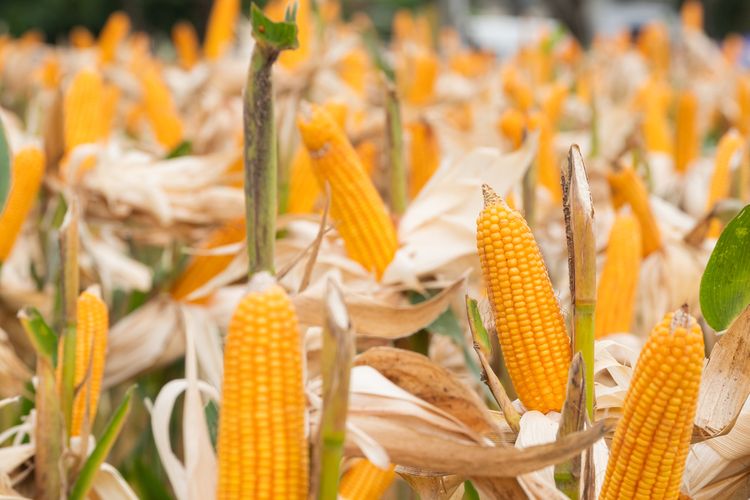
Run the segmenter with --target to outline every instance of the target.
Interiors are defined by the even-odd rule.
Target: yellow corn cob
[[[684,30],[689,31],[702,31],[703,27],[703,8],[701,2],[698,0],[686,0],[682,5],[680,13],[681,15],[681,23]]]
[[[111,14],[108,19],[100,34],[99,40],[100,60],[104,63],[108,63],[114,61],[117,49],[120,43],[126,38],[130,28],[130,21],[127,15],[122,12],[118,11]]]
[[[199,61],[199,44],[196,32],[192,24],[186,21],[182,21],[175,24],[172,30],[172,38],[175,48],[180,66],[184,69],[190,69]]]
[[[564,101],[568,94],[568,87],[562,83],[556,83],[550,90],[543,103],[542,104],[542,110],[546,117],[550,125],[554,128],[556,127],[562,113]]]
[[[351,145],[328,111],[313,105],[311,110],[297,121],[303,141],[312,159],[312,166],[320,186],[329,183],[331,191],[331,215],[342,237],[349,256],[380,278],[394,256],[398,246],[395,228],[384,204]]]
[[[500,343],[512,382],[521,401],[527,409],[545,412],[561,409],[564,400],[571,354],[570,345],[562,313],[553,289],[540,251],[532,233],[522,215],[509,208],[488,185],[483,185],[484,207],[477,220],[477,245],[483,277],[494,313]]]
[[[60,63],[57,57],[53,56],[49,56],[44,61],[39,72],[39,80],[44,87],[48,89],[54,89],[58,87],[61,76],[61,72]]]
[[[554,147],[554,132],[549,120],[543,113],[533,113],[529,118],[529,123],[530,129],[539,129],[539,141],[537,155],[537,171],[539,183],[548,190],[553,200],[558,203],[562,201],[561,175]]]
[[[366,84],[369,65],[369,59],[366,52],[360,48],[356,48],[346,54],[337,66],[338,73],[343,81],[353,89],[361,96],[364,92]]]
[[[43,151],[36,147],[28,147],[17,152],[13,157],[10,190],[5,206],[0,213],[0,264],[5,261],[10,253],[17,238],[24,221],[35,202],[43,177],[45,166],[45,159]]]
[[[729,130],[721,139],[718,144],[714,169],[710,184],[706,207],[706,210],[711,210],[717,202],[729,196],[731,171],[730,170],[732,160],[736,153],[743,148],[744,142],[741,136],[734,130]],[[718,237],[721,231],[721,226],[718,220],[713,220],[709,229],[708,236],[712,238]]]
[[[423,49],[418,49],[407,55],[401,74],[401,78],[403,91],[406,101],[414,105],[424,105],[431,101],[434,96],[434,90],[438,72],[438,61],[436,56],[433,52]]]
[[[636,44],[639,50],[649,62],[657,76],[664,76],[668,70],[670,58],[669,36],[667,28],[662,23],[652,22],[646,25],[640,33]]]
[[[625,500],[638,498],[661,499],[676,499],[689,448],[704,357],[703,335],[694,318],[682,310],[665,315],[661,323],[655,326],[641,352],[625,400],[622,419],[618,423],[610,450],[610,456],[600,500]]]
[[[519,148],[523,141],[526,124],[526,117],[522,112],[514,108],[509,108],[502,114],[498,123],[498,129],[503,136],[510,141],[514,150]]]
[[[74,148],[83,144],[98,142],[103,135],[103,129],[102,104],[104,100],[104,86],[100,73],[92,69],[84,69],[77,74],[71,83],[64,97],[64,133],[65,151],[69,153]]]
[[[170,92],[157,69],[152,67],[144,72],[142,79],[143,101],[145,111],[157,141],[168,151],[172,150],[182,141],[183,133],[182,122],[177,112]]]
[[[629,203],[640,225],[642,248],[642,256],[645,257],[662,248],[662,240],[660,231],[651,211],[647,189],[638,175],[633,169],[628,167],[609,175],[608,179],[612,193],[612,198],[616,209],[620,208],[624,203]]]
[[[209,60],[216,60],[222,57],[232,42],[235,25],[239,16],[240,10],[240,0],[214,0],[206,31],[204,46],[204,55]]]
[[[270,284],[264,289],[249,292],[238,305],[229,325],[224,354],[224,372],[222,405],[218,433],[218,483],[217,500],[266,499],[307,499],[308,445],[305,436],[305,400],[303,388],[301,340],[296,315],[290,300],[282,288],[275,284]],[[256,277],[255,286],[261,277],[269,277],[263,275]]]
[[[615,219],[609,238],[604,266],[599,281],[597,292],[595,316],[595,333],[597,339],[612,333],[629,332],[633,316],[633,311],[641,260],[641,240],[640,227],[636,218],[629,214],[618,214]]]
[[[356,146],[355,150],[362,163],[366,173],[371,177],[375,171],[379,161],[379,154],[377,146],[372,140],[364,140]]]
[[[682,173],[686,171],[691,161],[695,159],[698,155],[699,149],[699,139],[697,131],[697,110],[698,104],[696,96],[691,91],[687,90],[682,92],[678,97],[677,103],[676,120],[675,151],[675,169]]]
[[[189,295],[203,286],[228,267],[234,258],[230,253],[220,255],[195,255],[171,287],[170,293],[175,300],[186,301]],[[210,250],[241,242],[245,239],[245,233],[246,227],[243,219],[228,222],[223,226],[213,231],[200,246],[200,250]],[[195,303],[202,303],[205,299],[195,299],[188,302]]]
[[[743,135],[747,136],[750,132],[750,78],[746,77],[741,77],[737,79],[736,88],[736,99],[740,112],[735,125]]]
[[[69,35],[69,39],[72,46],[79,49],[88,48],[92,47],[95,43],[95,40],[91,32],[86,28],[82,26],[75,26],[71,31]]]
[[[365,459],[358,459],[347,471],[342,478],[339,487],[339,497],[345,500],[380,500],[385,492],[391,485],[395,478],[395,466],[391,465],[387,470],[380,469],[371,462]]]
[[[736,66],[742,53],[744,43],[744,39],[741,35],[734,33],[736,34],[728,34],[722,43],[722,53],[727,63],[732,66]]]
[[[411,199],[415,198],[422,188],[432,176],[438,168],[440,160],[440,156],[439,147],[436,136],[430,124],[425,121],[420,121],[412,123],[408,127],[411,135],[410,152],[410,168],[411,175],[409,188]]]
[[[508,69],[503,76],[503,88],[505,93],[513,103],[515,107],[524,112],[528,111],[532,106],[534,102],[533,92],[527,83],[523,81],[515,70]]]
[[[86,381],[77,393],[74,402],[72,418],[71,435],[76,436],[81,434],[87,407],[88,409],[87,419],[89,428],[92,424],[96,415],[105,360],[108,330],[108,312],[107,307],[96,290],[87,290],[80,294],[77,303],[77,316],[75,370],[75,386],[78,387]]]
[[[394,45],[399,45],[413,39],[416,29],[415,19],[410,11],[406,9],[399,9],[394,15],[392,23],[392,34]]]
[[[458,53],[452,56],[449,61],[449,66],[451,70],[459,74],[468,78],[476,78],[487,73],[496,56],[488,52],[478,51],[467,51]]]
[[[642,131],[645,141],[648,150],[672,154],[672,141],[670,135],[668,119],[668,108],[670,99],[668,87],[661,81],[652,78],[643,88],[640,93],[639,98],[644,114],[642,124]]]

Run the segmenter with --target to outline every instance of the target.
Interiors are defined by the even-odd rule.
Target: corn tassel
[[[625,203],[629,204],[639,223],[641,231],[642,256],[645,257],[662,248],[662,240],[659,228],[651,211],[648,192],[641,179],[632,168],[624,168],[619,171],[608,176],[614,206],[617,210]]]
[[[214,0],[209,19],[204,44],[204,55],[209,60],[216,60],[222,57],[231,44],[233,38],[234,28],[240,13],[240,0]]]
[[[97,411],[106,353],[108,329],[108,312],[107,307],[100,297],[97,291],[87,291],[80,294],[77,305],[75,386],[80,388],[75,397],[72,416],[71,436],[80,436],[85,418],[89,427],[93,424]]]
[[[91,32],[86,28],[82,26],[75,26],[71,31],[69,35],[69,39],[71,44],[74,48],[81,49],[89,48],[95,46],[95,40]]]
[[[118,11],[111,14],[102,30],[99,40],[100,57],[101,63],[110,63],[114,61],[117,50],[120,44],[128,35],[130,28],[130,21],[127,15],[122,12]]]
[[[227,268],[234,259],[234,255],[230,254],[220,255],[195,255],[171,287],[170,293],[175,300],[193,303],[202,303],[205,299],[187,299],[191,294],[205,285],[212,279]],[[200,246],[200,250],[210,250],[242,242],[245,238],[245,227],[244,220],[234,220],[213,231]]]
[[[529,119],[529,123],[530,129],[539,129],[539,141],[537,155],[537,170],[539,183],[548,190],[553,200],[557,203],[562,203],[562,190],[560,180],[561,174],[554,147],[554,132],[549,120],[544,114],[538,113],[533,113]]]
[[[718,144],[714,169],[710,184],[706,207],[707,211],[712,210],[715,204],[721,200],[727,198],[730,193],[731,162],[737,153],[743,149],[744,142],[741,136],[734,130],[730,130],[721,139]],[[721,231],[721,226],[718,220],[712,220],[707,237],[717,238]]]
[[[177,55],[178,62],[183,69],[190,70],[200,59],[198,37],[192,24],[188,22],[184,21],[175,24],[172,30],[172,39]]]
[[[629,332],[632,320],[641,260],[641,240],[640,227],[636,218],[629,214],[618,214],[615,219],[609,238],[604,265],[597,290],[595,318],[595,335],[598,340],[611,333]]]
[[[686,171],[690,163],[698,156],[699,148],[699,139],[697,129],[697,112],[698,104],[696,96],[691,91],[684,91],[678,96],[676,116],[675,159],[675,169],[682,174]]]
[[[336,124],[330,113],[318,106],[313,106],[310,112],[297,120],[303,141],[312,159],[312,166],[321,188],[328,182],[331,190],[331,216],[336,223],[350,257],[361,264],[379,279],[393,258],[398,246],[395,229],[384,203],[364,169],[361,162],[343,132]]]
[[[704,357],[704,346],[702,332],[695,319],[682,310],[669,314],[654,328],[640,354],[625,400],[622,419],[618,423],[612,443],[605,479],[600,496],[602,500],[624,500],[638,498],[663,499],[676,499],[689,449]]]
[[[512,146],[513,150],[520,148],[524,138],[526,123],[526,118],[524,114],[515,108],[509,108],[502,114],[498,124],[498,128],[500,132],[505,138],[509,140]]]
[[[424,186],[434,174],[438,167],[440,162],[440,153],[437,138],[430,124],[424,121],[419,121],[412,124],[408,127],[411,135],[410,152],[410,165],[411,169],[410,190],[410,198],[415,198]]]
[[[494,313],[500,343],[512,382],[521,401],[527,409],[545,412],[561,409],[565,397],[571,350],[564,320],[539,249],[531,231],[520,213],[510,209],[488,186],[484,185],[484,208],[477,219],[477,245],[482,272]]]
[[[67,154],[79,145],[98,142],[104,134],[103,129],[102,105],[104,100],[104,86],[101,76],[96,70],[84,69],[77,74],[71,83],[64,97],[64,115],[63,119],[65,150]]]
[[[35,202],[43,177],[45,166],[45,157],[43,151],[36,147],[28,147],[17,152],[13,158],[10,189],[5,206],[0,213],[0,264],[6,260],[12,249],[24,222]]]
[[[183,137],[183,129],[182,122],[177,112],[170,92],[157,69],[152,67],[146,70],[142,79],[143,101],[145,111],[157,141],[169,152],[179,145]]]
[[[371,462],[365,459],[358,459],[347,471],[343,476],[339,488],[339,498],[346,500],[380,500],[386,491],[392,484],[395,478],[395,466],[391,465],[387,470],[380,469]]]
[[[224,354],[223,398],[218,433],[218,481],[217,500],[265,499],[278,498],[303,500],[307,498],[308,480],[308,445],[305,435],[305,399],[303,389],[301,338],[294,309],[290,300],[282,288],[274,283],[263,289],[251,291],[239,302],[229,325]]]

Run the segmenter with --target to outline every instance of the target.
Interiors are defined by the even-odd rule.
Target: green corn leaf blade
[[[468,481],[464,481],[464,491],[463,500],[480,500],[480,496],[478,492],[471,482],[467,480]]]
[[[10,150],[2,120],[0,118],[0,213],[2,213],[10,191],[11,179],[11,157]]]
[[[213,401],[209,401],[204,407],[204,411],[210,439],[214,450],[216,450],[218,433],[219,411],[217,404]]]
[[[296,6],[291,9],[287,9],[284,21],[278,22],[272,22],[254,2],[251,7],[251,20],[253,36],[258,43],[277,51],[292,49],[296,49],[298,45],[297,35],[298,29],[294,20],[296,13]]]
[[[87,495],[99,470],[101,465],[106,459],[122,428],[130,410],[132,403],[132,395],[136,386],[131,386],[127,391],[123,399],[105,428],[96,446],[85,462],[77,479],[70,493],[70,500],[83,500]]]
[[[179,144],[171,151],[168,154],[166,158],[168,159],[172,159],[188,155],[192,153],[192,143],[189,141],[184,141]]]
[[[466,305],[469,316],[471,329],[474,341],[479,345],[483,352],[488,356],[491,352],[491,344],[489,335],[483,323],[477,301],[467,295],[466,298]]]
[[[701,311],[708,324],[717,331],[725,330],[750,302],[750,205],[744,208],[726,227],[719,238],[706,266],[700,285],[700,301]]]
[[[53,368],[57,363],[57,355],[58,337],[56,334],[45,321],[40,312],[36,308],[28,307],[23,309],[19,314],[20,321],[29,339],[36,351],[38,356],[42,356],[51,361]]]

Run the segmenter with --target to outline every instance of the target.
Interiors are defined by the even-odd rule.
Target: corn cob
[[[736,86],[736,99],[739,109],[739,114],[735,123],[735,125],[742,134],[746,136],[750,133],[750,79],[746,77],[741,77],[737,79]]]
[[[703,8],[699,0],[686,0],[682,5],[680,13],[681,15],[681,23],[684,30],[689,31],[702,31],[703,27]]]
[[[661,499],[676,499],[690,444],[704,355],[703,335],[694,318],[681,309],[668,315],[654,328],[641,352],[625,400],[622,419],[618,423],[610,450],[610,456],[600,499],[605,500],[640,498]]]
[[[152,67],[144,72],[142,80],[143,102],[145,111],[157,141],[167,150],[171,151],[182,141],[183,133],[182,122],[177,112],[170,92],[157,69]]]
[[[558,122],[562,113],[564,103],[568,93],[568,89],[566,85],[561,83],[556,83],[551,89],[542,104],[542,110],[548,121],[551,127],[556,128]]]
[[[523,141],[526,124],[526,118],[524,114],[515,108],[509,108],[502,114],[498,123],[498,127],[501,134],[510,141],[514,150],[519,148]]]
[[[235,26],[240,10],[240,0],[214,0],[209,19],[204,42],[204,55],[209,60],[216,60],[222,57],[231,44]]]
[[[548,190],[553,200],[558,203],[562,201],[562,189],[560,179],[560,172],[554,148],[554,132],[549,120],[544,114],[538,113],[534,113],[529,118],[529,123],[530,129],[539,129],[539,141],[537,155],[537,170],[539,183]]]
[[[395,466],[391,465],[387,470],[380,469],[371,462],[365,459],[358,459],[347,471],[343,476],[339,488],[339,498],[346,500],[377,500],[381,499],[386,490],[391,486],[395,478]]]
[[[415,51],[407,56],[400,80],[403,82],[403,91],[406,101],[414,105],[422,105],[426,104],[432,100],[434,96],[434,90],[438,72],[438,63],[436,55],[430,51],[422,49]]]
[[[488,52],[476,51],[468,51],[456,54],[451,57],[448,64],[451,70],[467,78],[476,78],[487,73],[491,66],[494,56]]]
[[[382,200],[348,140],[329,113],[319,106],[311,106],[313,108],[297,121],[305,145],[311,157],[314,172],[321,188],[328,182],[331,190],[331,214],[343,239],[349,256],[380,278],[394,256],[398,245],[394,225]]]
[[[104,85],[100,74],[92,69],[84,69],[75,76],[64,96],[64,115],[63,119],[65,150],[67,154],[79,145],[98,142],[103,135],[102,104],[104,100]]]
[[[669,35],[665,26],[661,23],[653,22],[646,25],[639,35],[636,44],[639,50],[649,62],[657,77],[666,75],[669,66],[670,56]]]
[[[130,29],[130,21],[127,15],[122,12],[118,11],[111,14],[108,19],[100,34],[99,40],[100,58],[101,62],[108,63],[114,61],[119,44],[126,38]]]
[[[59,59],[55,56],[51,56],[46,58],[40,70],[40,79],[43,86],[48,89],[56,89],[59,84],[61,76],[61,71]]]
[[[648,192],[640,177],[633,169],[628,167],[611,174],[607,177],[612,191],[613,204],[617,210],[626,202],[630,205],[640,225],[642,248],[642,256],[645,257],[662,248],[662,240],[659,228],[651,211]]]
[[[198,255],[194,256],[184,270],[173,284],[170,290],[172,297],[178,301],[187,301],[193,303],[202,303],[203,299],[188,300],[189,295],[199,289],[228,267],[234,258],[234,255]],[[244,220],[234,220],[213,231],[200,246],[200,250],[210,250],[241,242],[245,239],[245,232],[246,228]]]
[[[199,44],[196,32],[192,24],[186,21],[182,21],[175,24],[172,30],[172,38],[177,54],[178,62],[183,69],[189,70],[199,61]]]
[[[361,49],[353,49],[344,56],[337,68],[338,73],[342,80],[350,87],[355,90],[358,95],[362,96],[365,90],[366,83],[369,64],[369,59],[366,52]]]
[[[95,43],[95,40],[92,34],[89,30],[82,26],[75,26],[71,31],[69,35],[70,43],[75,48],[81,49],[93,47]]]
[[[597,290],[595,318],[595,335],[597,339],[612,333],[626,332],[630,331],[641,260],[641,240],[640,227],[636,218],[629,214],[620,214],[616,216],[610,235],[604,265]]]
[[[411,124],[408,128],[411,134],[410,153],[410,166],[411,170],[410,187],[410,198],[415,198],[437,169],[440,161],[440,154],[436,136],[430,124],[424,121],[419,121]]]
[[[250,286],[257,289],[249,292],[238,305],[229,325],[225,348],[224,363],[223,397],[218,433],[218,500],[263,499],[280,498],[301,500],[307,498],[308,445],[305,436],[305,402],[303,388],[301,340],[295,312],[290,300],[282,288],[275,284],[258,287],[260,278],[271,279],[268,275],[259,275]]]
[[[503,77],[503,88],[505,93],[510,99],[514,106],[523,112],[527,112],[532,106],[534,102],[534,98],[532,90],[526,83],[522,81],[519,75],[514,70],[507,70]]]
[[[686,171],[690,163],[698,156],[699,146],[699,139],[697,131],[697,111],[698,103],[695,94],[688,90],[683,92],[678,96],[676,116],[675,155],[675,169],[682,173]]]
[[[370,176],[372,176],[376,169],[379,161],[379,152],[376,144],[370,140],[364,140],[358,144],[355,148],[357,155],[362,163],[366,173]]]
[[[650,80],[641,91],[640,95],[644,113],[642,125],[642,131],[646,144],[647,150],[672,154],[672,141],[670,135],[668,119],[668,107],[670,98],[668,89],[663,82],[655,80]]]
[[[742,53],[744,44],[744,38],[738,34],[730,34],[723,40],[721,48],[724,59],[730,66],[736,66]]]
[[[108,312],[107,307],[96,290],[87,290],[80,294],[77,304],[77,313],[75,371],[75,386],[80,387],[74,400],[71,429],[71,436],[77,436],[81,434],[85,418],[90,429],[96,415],[106,353],[108,329]]]
[[[716,159],[713,173],[710,184],[706,207],[707,210],[711,210],[717,202],[728,197],[730,188],[730,173],[731,162],[736,153],[743,148],[744,142],[741,136],[734,130],[730,130],[721,139],[717,147]],[[720,224],[718,220],[713,220],[710,226],[708,236],[714,238],[719,236],[721,229]]]
[[[6,260],[10,253],[17,238],[24,221],[35,202],[43,177],[45,166],[45,159],[43,151],[36,147],[28,147],[17,152],[13,159],[10,191],[4,207],[0,213],[0,264]]]
[[[477,220],[477,245],[482,272],[494,313],[500,343],[511,379],[522,403],[527,409],[545,412],[561,409],[564,400],[571,354],[570,344],[561,310],[554,293],[542,256],[531,231],[521,215],[507,206],[488,185],[483,185],[484,207]]]

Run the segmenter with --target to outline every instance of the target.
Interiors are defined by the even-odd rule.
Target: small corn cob
[[[425,121],[419,121],[410,124],[408,128],[411,136],[410,151],[409,150],[411,175],[409,188],[411,199],[415,198],[437,169],[440,162],[440,153],[437,138],[430,124]]]
[[[204,55],[209,60],[216,60],[222,57],[232,42],[235,25],[239,16],[240,10],[240,0],[214,0],[209,19],[204,42]]]
[[[511,379],[522,403],[527,409],[546,412],[554,410],[559,411],[565,399],[568,372],[571,356],[570,344],[561,310],[556,298],[540,251],[530,229],[520,213],[510,209],[488,186],[484,184],[484,208],[477,219],[477,245],[482,272],[495,317],[499,339]]]
[[[668,154],[672,154],[672,140],[668,120],[669,90],[663,82],[655,80],[651,80],[642,89],[640,95],[644,113],[642,124],[642,132],[645,139],[646,146],[649,151],[663,152]]]
[[[184,270],[173,284],[170,291],[173,298],[178,301],[188,301],[192,303],[201,303],[202,299],[188,300],[190,294],[202,287],[217,275],[228,267],[234,258],[234,255],[198,255],[194,256]],[[234,220],[213,231],[200,246],[200,250],[210,250],[241,242],[245,239],[245,232],[246,228],[244,220]]]
[[[403,80],[403,90],[406,101],[414,105],[422,105],[426,104],[432,100],[434,96],[434,92],[438,71],[438,61],[436,55],[431,51],[420,49],[407,56],[401,79]]]
[[[108,313],[107,306],[100,297],[97,290],[87,290],[80,294],[77,304],[75,387],[81,386],[76,395],[73,408],[71,431],[71,436],[77,436],[81,434],[85,417],[90,428],[96,416],[106,353],[108,329]]]
[[[530,129],[539,129],[539,141],[537,155],[537,170],[539,183],[548,190],[553,200],[557,203],[562,202],[562,189],[560,181],[560,171],[554,147],[554,132],[549,120],[544,114],[538,113],[534,113],[529,118],[529,123]]]
[[[730,34],[723,40],[721,48],[724,58],[729,65],[736,66],[742,53],[744,45],[744,38],[738,34]]]
[[[91,32],[86,28],[82,26],[76,26],[70,31],[69,38],[71,45],[75,48],[81,49],[93,47],[95,43],[95,40]]]
[[[568,87],[562,83],[556,83],[550,90],[542,104],[542,110],[552,128],[556,127],[562,113],[564,103],[568,93]]]
[[[59,84],[61,76],[61,71],[59,59],[53,56],[49,56],[43,63],[40,73],[40,79],[43,86],[48,89],[56,89]]]
[[[510,141],[514,150],[519,148],[523,141],[526,124],[526,117],[522,112],[514,108],[509,108],[502,114],[498,123],[498,127],[501,134]]]
[[[312,160],[312,166],[321,188],[328,182],[331,190],[331,215],[342,237],[349,256],[380,278],[394,256],[398,246],[395,228],[384,203],[364,169],[360,160],[343,132],[336,124],[332,116],[325,109],[312,105],[312,109],[298,120],[298,124],[302,138]]]
[[[597,339],[612,333],[626,332],[630,331],[641,260],[641,240],[640,227],[636,218],[629,214],[618,214],[615,219],[609,237],[604,266],[599,281],[597,292],[595,316],[595,335]]]
[[[41,185],[45,167],[45,159],[43,151],[36,147],[28,147],[17,152],[13,158],[10,191],[4,207],[0,213],[0,264],[6,260],[10,253],[26,218],[29,212],[35,203],[38,191]]]
[[[736,153],[743,148],[744,142],[741,136],[734,130],[730,130],[720,139],[717,149],[714,171],[712,176],[707,200],[706,209],[711,210],[717,202],[728,197],[730,189],[730,173],[731,162]],[[710,226],[708,236],[714,238],[719,236],[721,229],[720,224],[718,220],[713,220]]]
[[[681,23],[684,30],[689,31],[702,31],[703,27],[703,8],[701,2],[698,0],[686,0],[682,5],[680,13],[681,15]]]
[[[101,62],[108,63],[114,61],[117,49],[119,45],[127,36],[130,29],[130,21],[127,15],[122,12],[118,11],[111,14],[108,19],[100,34],[99,40],[100,58]]]
[[[604,484],[599,498],[603,500],[624,500],[638,498],[661,499],[676,499],[689,449],[704,357],[704,346],[702,332],[695,319],[681,309],[665,316],[661,323],[655,326],[641,352],[624,403],[623,416],[617,425],[611,448]]]
[[[391,465],[387,470],[380,469],[371,462],[365,459],[358,459],[346,472],[342,478],[339,487],[339,498],[346,500],[380,500],[386,491],[391,485],[395,478],[395,466]]]
[[[676,116],[675,155],[675,169],[682,173],[686,171],[690,163],[698,156],[699,146],[699,139],[697,131],[697,111],[698,103],[695,94],[688,90],[683,92],[678,96]]]
[[[650,63],[652,68],[658,76],[665,76],[669,67],[670,57],[669,35],[666,26],[657,22],[653,22],[646,25],[639,35],[637,42],[637,46],[639,50]]]
[[[223,399],[218,432],[218,481],[217,500],[266,499],[307,499],[308,445],[305,435],[305,400],[303,388],[301,338],[294,309],[289,298],[282,288],[275,284],[258,285],[261,278],[271,280],[267,275],[259,275],[251,285],[255,290],[248,293],[239,303],[230,322],[226,339],[224,361]]]
[[[175,24],[172,30],[172,38],[176,51],[179,64],[184,69],[189,70],[199,61],[199,44],[197,35],[192,24],[186,21],[182,21]]]
[[[750,133],[750,78],[744,77],[737,78],[736,87],[736,99],[739,109],[739,113],[735,125],[744,136]]]
[[[157,141],[167,150],[171,151],[182,141],[183,133],[182,122],[177,112],[170,92],[158,70],[152,67],[145,71],[142,79],[143,101],[145,111]]]
[[[365,90],[369,65],[369,59],[367,53],[361,49],[353,49],[343,57],[337,67],[338,74],[347,85],[356,91],[358,95],[362,96]]]
[[[100,74],[94,69],[84,69],[75,76],[64,96],[63,110],[64,114],[63,121],[65,150],[68,154],[74,148],[83,144],[98,142],[103,135],[103,129],[102,104],[104,100],[104,85]]]
[[[503,78],[503,88],[505,93],[513,103],[515,107],[524,112],[527,112],[532,106],[534,102],[534,96],[532,91],[528,84],[522,80],[520,76],[513,70],[507,70]]]
[[[461,52],[456,54],[451,57],[448,64],[451,70],[467,78],[476,78],[488,72],[495,57],[489,52],[473,51]]]
[[[628,167],[611,174],[607,177],[612,191],[613,204],[617,210],[626,202],[630,205],[640,225],[642,248],[642,256],[645,257],[662,248],[662,240],[659,228],[651,211],[648,192],[640,177],[633,169]]]
[[[393,17],[392,26],[392,37],[393,41],[396,46],[412,40],[417,30],[415,20],[411,12],[407,9],[398,9]]]

